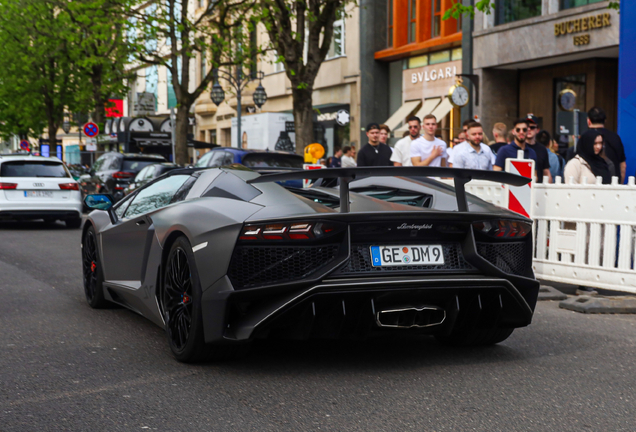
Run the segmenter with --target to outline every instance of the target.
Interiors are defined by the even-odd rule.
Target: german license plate
[[[397,246],[370,246],[372,262],[373,267],[392,266],[417,265],[439,265],[444,264],[444,259],[443,250],[441,245],[419,245]]]
[[[53,196],[53,192],[51,191],[24,191],[24,196],[27,197],[37,197],[52,198]]]

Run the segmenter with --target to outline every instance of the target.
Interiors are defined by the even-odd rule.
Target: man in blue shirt
[[[497,153],[496,161],[493,167],[493,171],[503,171],[505,168],[505,161],[509,158],[516,159],[518,150],[523,150],[524,158],[534,160],[536,170],[537,162],[537,156],[533,149],[529,148],[526,144],[526,140],[528,129],[528,123],[526,119],[519,119],[514,124],[512,131],[514,138],[513,142],[500,148]]]

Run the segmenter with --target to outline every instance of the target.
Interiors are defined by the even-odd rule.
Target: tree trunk
[[[182,105],[177,106],[176,119],[176,124],[175,131],[176,135],[175,152],[175,163],[179,165],[186,166],[190,164],[188,152],[187,140],[188,124],[188,117],[190,106]]]
[[[58,127],[52,115],[48,115],[47,123],[48,127],[48,133],[49,139],[48,137],[49,149],[49,156],[53,156],[57,154],[56,139],[56,134]],[[40,153],[42,151],[40,148]]]
[[[300,89],[293,85],[292,93],[293,97],[293,109],[295,129],[296,149],[296,153],[303,155],[305,147],[314,142],[313,117],[312,92],[312,87]]]

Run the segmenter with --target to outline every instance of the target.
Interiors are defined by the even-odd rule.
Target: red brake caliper
[[[189,303],[191,300],[191,299],[185,292],[182,296],[182,302],[184,305]]]
[[[91,272],[95,272],[96,267],[96,263],[93,261],[92,260],[91,267]]]

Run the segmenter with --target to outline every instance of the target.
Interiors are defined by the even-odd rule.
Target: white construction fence
[[[530,203],[523,203],[534,223],[534,271],[538,279],[627,292],[636,293],[636,271],[634,267],[636,239],[636,189],[634,177],[629,177],[627,185],[620,185],[615,176],[611,185],[602,185],[600,176],[595,184],[564,184],[558,176],[554,184],[531,183]],[[509,204],[509,191],[503,185],[485,181],[472,181],[466,184],[466,191],[501,207],[512,208]],[[451,185],[453,181],[441,180]]]

